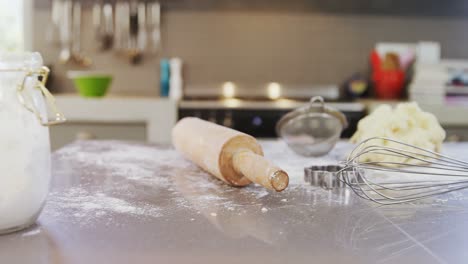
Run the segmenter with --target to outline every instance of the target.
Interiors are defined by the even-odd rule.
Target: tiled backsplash
[[[226,81],[242,82],[255,87],[267,82],[274,81],[298,86],[311,85],[338,84],[353,73],[366,70],[368,54],[377,41],[394,42],[416,42],[422,40],[438,41],[442,44],[442,57],[457,58],[468,58],[468,36],[464,31],[468,26],[468,20],[461,17],[430,17],[317,13],[318,12],[295,12],[215,10],[187,10],[171,9],[162,13],[162,38],[163,44],[162,57],[178,56],[184,60],[185,65],[184,79],[187,88]],[[158,94],[159,88],[159,57],[145,58],[143,65],[133,66],[127,61],[117,57],[111,52],[102,53],[98,51],[91,30],[91,13],[88,9],[84,14],[83,50],[95,61],[92,69],[112,72],[115,76],[112,93]],[[59,48],[50,46],[46,41],[43,30],[35,30],[35,48],[43,54],[48,64],[52,64],[55,75],[55,86],[61,91],[74,91],[72,86],[65,76],[67,68],[56,64]],[[49,9],[39,8],[34,17],[35,25],[47,25],[49,18]]]

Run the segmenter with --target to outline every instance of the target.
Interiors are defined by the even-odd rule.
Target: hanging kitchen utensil
[[[141,2],[133,0],[131,1],[118,1],[115,5],[115,17],[114,40],[114,50],[116,50],[118,55],[130,60],[131,64],[138,64],[142,62],[143,56],[147,54],[152,55],[156,54],[160,48],[160,6],[158,2]]]
[[[311,99],[310,104],[306,105],[284,115],[278,122],[276,126],[276,132],[288,145],[295,153],[305,156],[321,156],[326,154],[333,148],[340,137],[341,133],[348,125],[346,118],[342,112],[325,105],[323,98],[318,96]]]
[[[103,5],[102,10],[100,34],[99,38],[101,50],[108,50],[112,48],[113,47],[114,37],[114,29],[113,6],[109,3],[107,3]]]
[[[115,6],[115,23],[114,44],[114,48],[118,54],[124,53],[128,49],[130,40],[129,17],[130,17],[129,4],[128,2],[117,2]]]
[[[72,54],[76,54],[80,52],[81,48],[81,40],[80,42],[81,36],[81,3],[76,1],[72,3],[72,37],[71,50]]]
[[[93,28],[94,36],[97,41],[100,41],[102,28],[101,26],[103,18],[102,17],[102,1],[96,1],[93,5],[92,12],[92,16]]]
[[[131,1],[129,7],[129,36],[128,51],[128,55],[132,64],[137,64],[141,62],[142,55],[139,49],[138,38],[140,28],[139,21],[139,4],[135,1]]]
[[[99,1],[93,5],[93,24],[94,32],[96,40],[99,44],[99,50],[108,50],[112,48],[114,40],[114,20],[113,15],[114,11],[113,7],[111,3],[107,3],[101,4],[103,3]]]
[[[90,58],[82,54],[81,45],[81,18],[82,14],[81,7],[81,1],[74,1],[72,11],[72,32],[71,53],[72,51],[71,58],[73,63],[83,67],[91,66],[92,62]]]
[[[147,46],[147,39],[148,39],[147,35],[146,16],[146,4],[142,2],[138,4],[138,24],[137,43],[137,47],[139,51],[143,53],[145,50]]]
[[[159,2],[147,2],[147,29],[149,34],[148,39],[147,49],[150,54],[156,54],[159,52],[161,44],[160,18],[160,6]]]
[[[81,51],[81,2],[77,1],[65,0],[62,7],[63,9],[60,34],[61,44],[61,49],[59,57],[59,61],[63,64],[72,64],[84,67],[89,67],[92,63],[91,59],[83,55]]]
[[[61,23],[63,14],[63,0],[54,0],[52,1],[51,12],[51,21],[50,25],[47,30],[47,36],[46,34],[47,42],[54,45],[60,46],[61,43],[60,36]]]
[[[70,59],[71,55],[70,47],[71,45],[71,27],[72,21],[71,23],[72,15],[72,0],[63,0],[61,7],[61,14],[60,29],[60,42],[61,50],[59,56],[59,61],[64,64],[68,63]]]

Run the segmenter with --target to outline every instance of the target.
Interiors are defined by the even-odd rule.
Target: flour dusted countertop
[[[46,205],[37,225],[23,231],[0,237],[0,263],[306,263],[465,263],[468,258],[468,192],[462,191],[410,204],[380,207],[361,200],[345,189],[329,191],[307,185],[303,180],[303,166],[334,163],[343,159],[352,146],[341,141],[328,156],[318,159],[298,157],[279,141],[262,141],[266,156],[291,174],[290,186],[282,193],[270,192],[259,186],[253,185],[243,188],[233,188],[206,174],[169,147],[116,141],[83,141],[74,143],[53,154],[53,186]],[[464,159],[468,158],[468,144],[444,144],[444,153]]]

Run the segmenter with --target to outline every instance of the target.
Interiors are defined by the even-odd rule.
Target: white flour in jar
[[[49,189],[51,171],[50,164],[50,148],[48,128],[41,125],[35,115],[27,110],[17,99],[16,88],[21,81],[26,72],[0,72],[0,121],[1,125],[0,136],[0,232],[33,223],[41,210]],[[42,104],[40,109],[44,111],[41,93],[36,91],[32,98],[36,103]],[[0,55],[0,69],[7,67],[1,63],[6,59]],[[33,79],[27,82],[27,90],[31,91]],[[36,54],[31,60],[38,59]]]

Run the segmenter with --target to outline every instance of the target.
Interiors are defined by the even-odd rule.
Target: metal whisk
[[[343,164],[344,168],[338,173],[339,180],[345,182],[359,197],[381,204],[396,204],[414,201],[462,189],[468,188],[468,162],[463,161],[392,139],[380,137],[374,137],[363,141],[355,147]],[[390,181],[380,182],[382,178],[375,174],[381,174]],[[358,179],[349,176],[352,171]]]

